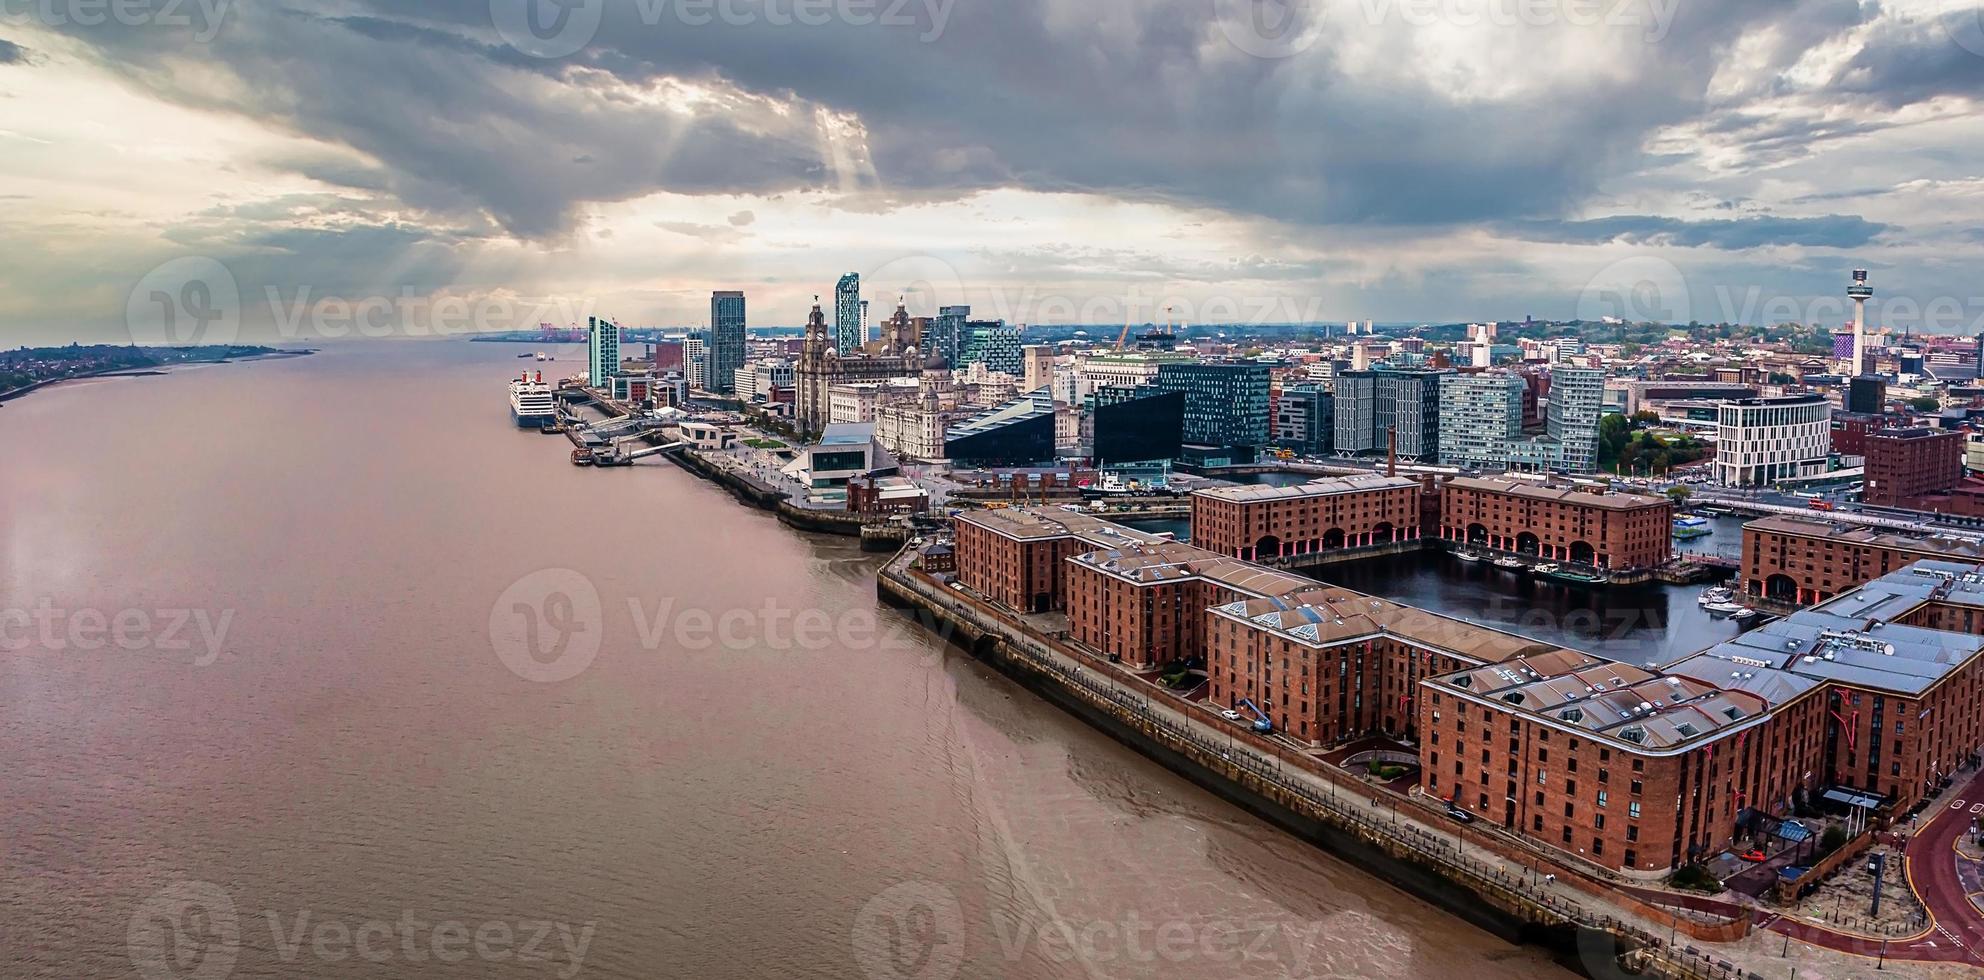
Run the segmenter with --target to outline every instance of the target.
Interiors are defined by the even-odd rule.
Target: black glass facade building
[[[1234,463],[1253,463],[1260,448],[1270,442],[1269,419],[1270,372],[1264,363],[1167,363],[1159,365],[1156,382],[1159,389],[1185,394],[1181,442],[1198,449],[1197,456],[1205,460],[1224,459]]]
[[[1132,387],[1104,387],[1096,390],[1092,403],[1094,439],[1093,456],[1100,465],[1167,462],[1178,457],[1181,446],[1187,395],[1181,391],[1166,391],[1153,385]]]
[[[1050,394],[1040,392],[1027,395],[969,420],[946,431],[945,456],[954,466],[1023,466],[1052,463],[1057,460],[1054,404]]]

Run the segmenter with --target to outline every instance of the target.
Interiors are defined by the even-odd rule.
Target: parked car
[[[1236,710],[1230,709],[1226,709],[1221,712],[1222,717],[1229,721],[1237,721],[1241,720],[1241,716]]]
[[[1475,818],[1470,812],[1453,804],[1449,804],[1445,812],[1448,817],[1464,824],[1471,824]]]

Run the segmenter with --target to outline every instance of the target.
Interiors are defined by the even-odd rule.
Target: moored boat
[[[514,420],[519,427],[541,428],[548,424],[555,424],[558,418],[552,386],[544,381],[540,370],[534,377],[528,372],[510,382],[509,398]]]
[[[1551,578],[1562,581],[1585,584],[1603,583],[1607,580],[1604,573],[1595,569],[1584,569],[1569,567],[1561,567],[1546,573]]]

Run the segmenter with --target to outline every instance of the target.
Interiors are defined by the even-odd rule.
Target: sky
[[[712,289],[746,290],[753,325],[794,325],[843,272],[858,272],[879,315],[901,300],[917,315],[954,302],[1019,323],[1450,321],[1618,316],[1636,320],[1843,323],[1850,270],[1871,270],[1874,325],[1967,334],[1984,331],[1984,112],[1984,18],[1976,5],[1928,0],[522,0],[0,0],[0,344],[450,335],[610,316],[627,325],[702,325]]]

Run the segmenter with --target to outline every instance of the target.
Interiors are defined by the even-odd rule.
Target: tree
[[[1937,411],[1942,405],[1936,397],[1924,395],[1911,399],[1908,404],[1917,412],[1926,413]]]
[[[1666,489],[1666,494],[1677,504],[1683,504],[1691,497],[1692,489],[1686,485],[1676,485]]]
[[[1615,464],[1619,462],[1629,440],[1631,425],[1623,415],[1609,414],[1602,417],[1599,425],[1598,452],[1601,464]]]
[[[1821,837],[1819,845],[1819,854],[1828,855],[1838,850],[1847,843],[1847,836],[1844,830],[1835,823],[1827,827]]]

